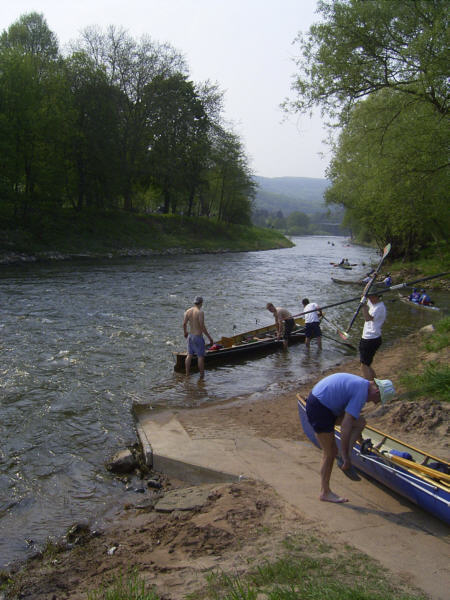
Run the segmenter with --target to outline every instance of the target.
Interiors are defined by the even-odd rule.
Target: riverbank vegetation
[[[102,211],[93,209],[75,212],[70,209],[40,211],[36,218],[19,227],[14,224],[14,219],[0,212],[0,253],[5,261],[17,261],[22,254],[25,258],[60,258],[82,256],[134,256],[172,252],[208,252],[262,250],[293,246],[292,242],[275,230],[226,223],[204,217],[189,217],[177,215],[145,215],[116,210]]]
[[[450,135],[448,116],[447,29],[449,5],[445,0],[411,2],[407,0],[358,2],[353,0],[325,0],[317,5],[321,21],[313,25],[305,36],[299,35],[297,41],[300,52],[297,61],[298,72],[293,87],[295,99],[284,104],[288,111],[307,112],[317,105],[328,116],[332,132],[340,132],[333,142],[333,155],[327,174],[332,186],[326,191],[327,203],[344,207],[346,212],[344,222],[359,240],[373,240],[381,247],[391,241],[393,257],[415,256],[419,250],[448,239],[450,220],[448,205],[448,147]]]
[[[9,210],[17,224],[27,224],[48,219],[59,209],[81,213],[88,210],[120,210],[204,217],[226,223],[249,225],[255,186],[241,140],[225,123],[222,112],[223,94],[217,85],[209,82],[195,83],[189,77],[189,69],[182,55],[167,43],[158,43],[145,36],[137,42],[123,30],[110,27],[105,33],[93,27],[84,30],[78,40],[72,43],[69,52],[62,55],[55,35],[48,27],[43,15],[34,12],[24,15],[0,35],[0,203]]]

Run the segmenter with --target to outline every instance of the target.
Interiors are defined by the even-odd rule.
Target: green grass
[[[115,578],[111,585],[107,586],[103,586],[99,589],[87,593],[87,600],[159,600],[159,596],[157,596],[153,590],[148,590],[146,585],[135,570],[125,578],[121,575]]]
[[[390,580],[390,574],[378,563],[364,554],[346,545],[337,548],[312,535],[296,534],[286,538],[277,558],[270,560],[264,560],[252,567],[248,566],[255,561],[247,562],[248,570],[243,574],[232,574],[221,571],[214,571],[206,575],[206,586],[185,596],[186,600],[387,600],[425,600],[426,596],[419,592],[408,590],[403,586]],[[87,594],[87,600],[161,600],[156,591],[147,589],[145,583],[135,570],[126,577],[119,576],[111,583]]]
[[[450,369],[449,365],[436,362],[430,362],[425,365],[423,372],[407,372],[400,377],[400,383],[406,387],[408,399],[433,398],[445,402],[450,402]],[[423,345],[428,351],[437,353],[450,345],[450,317],[445,317],[435,324],[435,330],[430,336],[425,338]]]
[[[448,347],[450,344],[450,317],[446,317],[438,321],[435,325],[435,330],[431,336],[425,342],[425,347],[428,351],[433,352],[437,352],[442,349]]]
[[[441,241],[435,243],[424,249],[411,261],[399,260],[395,260],[389,265],[389,269],[394,273],[398,271],[409,271],[418,275],[428,276],[435,275],[449,271],[448,265],[450,264],[450,244],[445,241]],[[428,282],[427,286],[439,285],[437,281],[436,283]]]
[[[450,402],[450,367],[447,365],[443,365],[432,363],[428,363],[425,368],[423,373],[419,374],[415,373],[406,373],[400,378],[400,382],[407,388],[408,396],[411,399],[431,397],[446,402]]]
[[[416,600],[426,598],[423,594],[407,592],[389,581],[383,568],[367,556],[348,547],[341,548],[337,551],[314,536],[289,536],[285,542],[283,554],[271,562],[267,560],[242,575],[214,572],[207,576],[207,589],[187,597],[193,600],[297,600],[384,600]]]
[[[132,213],[124,211],[114,211],[86,210],[78,213],[70,209],[52,210],[43,210],[28,224],[19,226],[0,208],[0,252],[16,252],[28,254],[41,254],[46,252],[106,254],[120,254],[124,249],[133,251],[148,250],[159,252],[174,248],[186,251],[201,251],[205,252],[259,250],[293,246],[292,242],[274,230],[228,224],[201,217],[185,217],[177,215],[156,215]]]

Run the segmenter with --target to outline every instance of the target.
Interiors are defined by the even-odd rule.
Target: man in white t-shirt
[[[362,313],[365,321],[361,341],[360,339],[359,348],[362,377],[372,381],[376,375],[374,370],[371,366],[375,354],[382,342],[381,332],[383,324],[386,318],[386,308],[379,295],[373,292],[369,292],[367,303],[362,306]]]
[[[310,302],[308,298],[304,298],[302,301],[305,313],[304,317],[305,321],[305,347],[309,349],[310,345],[311,339],[316,338],[318,339],[318,347],[321,348],[321,339],[322,335],[320,327],[320,318],[323,317],[319,307],[315,302]]]

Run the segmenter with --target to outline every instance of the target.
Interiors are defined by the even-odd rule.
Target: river
[[[116,260],[27,264],[0,267],[0,354],[1,384],[0,425],[0,569],[35,552],[49,538],[60,536],[74,521],[89,521],[92,525],[107,517],[110,511],[133,494],[105,470],[104,463],[115,451],[137,440],[130,406],[135,402],[161,406],[194,406],[230,398],[274,394],[294,388],[297,383],[355,354],[344,345],[325,321],[322,353],[313,346],[308,353],[303,344],[253,360],[209,368],[204,382],[174,372],[172,352],[186,347],[181,326],[184,311],[197,295],[203,295],[207,327],[214,339],[273,322],[265,306],[269,300],[298,314],[303,296],[323,306],[358,295],[358,288],[331,283],[333,268],[330,263],[344,257],[359,265],[348,275],[355,278],[380,260],[374,250],[348,245],[344,237],[294,237],[294,248],[260,252],[192,255],[176,255]],[[385,343],[414,330],[438,317],[403,306],[386,296],[388,319],[383,331]],[[345,328],[355,310],[356,302],[327,310],[327,317]],[[354,325],[351,341],[356,346],[362,326],[360,317]]]

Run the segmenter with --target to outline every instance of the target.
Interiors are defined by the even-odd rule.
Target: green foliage
[[[50,206],[73,207],[80,211],[93,208],[133,210],[136,206],[154,210],[153,198],[158,197],[165,213],[214,218],[228,223],[249,224],[254,185],[242,144],[236,135],[224,129],[222,122],[222,93],[214,86],[207,83],[197,85],[188,79],[188,70],[183,57],[168,44],[158,45],[145,36],[138,43],[124,31],[110,26],[105,34],[95,28],[86,29],[68,57],[59,53],[56,37],[49,29],[42,14],[32,13],[22,17],[0,36],[0,202],[13,203],[15,224],[37,219],[40,211]]]
[[[323,0],[318,4],[322,21],[312,26],[306,36],[298,38],[301,54],[297,62],[299,74],[293,88],[298,99],[284,105],[288,110],[307,111],[317,104],[343,129],[333,149],[333,158],[327,174],[333,185],[326,193],[327,202],[343,206],[346,210],[345,222],[362,241],[374,240],[381,248],[389,240],[393,245],[393,256],[411,255],[421,248],[447,238],[450,221],[448,207],[448,151],[449,139],[448,112],[448,48],[447,29],[449,6],[447,1],[372,0],[365,2],[354,0]]]
[[[260,597],[270,600],[321,600],[327,598],[335,600],[402,600],[424,599],[423,595],[405,593],[388,582],[384,570],[376,563],[363,554],[356,553],[350,548],[340,548],[338,552],[330,546],[325,545],[314,536],[290,536],[287,542],[285,554],[271,561],[267,560],[244,575],[232,575],[218,571],[207,576],[208,589],[205,595],[195,595],[196,599],[203,598],[214,600],[255,600]]]
[[[313,25],[306,36],[299,35],[297,39],[301,54],[297,60],[299,74],[293,86],[298,98],[287,104],[287,108],[306,112],[315,105],[321,105],[323,109],[333,115],[339,115],[342,123],[351,107],[362,98],[385,89],[425,102],[441,115],[447,114],[448,90],[447,84],[448,68],[448,46],[447,27],[449,6],[447,0],[417,0],[413,2],[406,0],[322,0],[317,7],[322,21]]]
[[[381,247],[387,240],[392,242],[394,256],[414,254],[417,250],[435,240],[445,239],[450,225],[450,215],[446,208],[447,188],[447,177],[445,153],[444,149],[448,141],[441,117],[425,103],[412,102],[388,91],[371,96],[352,111],[348,124],[341,134],[329,171],[333,184],[326,194],[328,202],[343,205],[347,211],[347,217],[357,230],[368,230]]]
[[[42,255],[46,253],[59,252],[77,255],[88,253],[103,255],[151,251],[163,252],[170,248],[182,251],[238,251],[288,247],[292,245],[289,240],[276,231],[247,226],[235,225],[204,217],[183,217],[179,215],[160,215],[138,214],[122,211],[87,209],[78,212],[71,209],[42,209],[34,219],[20,228],[11,228],[10,215],[0,206],[0,251],[12,251]]]
[[[419,398],[430,397],[438,399],[445,402],[450,402],[450,366],[430,363],[425,366],[424,372],[420,374],[414,373],[408,373],[401,376],[400,381],[407,388],[409,397],[414,398]]]
[[[138,574],[134,569],[129,576],[125,577],[121,575],[115,578],[111,585],[105,585],[100,588],[87,593],[87,600],[158,600],[159,596],[153,591],[148,589],[143,579]]]

